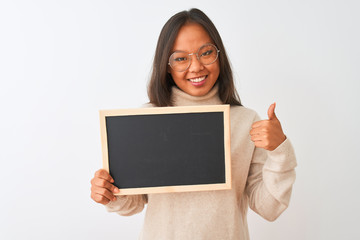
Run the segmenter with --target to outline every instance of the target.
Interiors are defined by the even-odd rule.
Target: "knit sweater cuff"
[[[122,195],[116,197],[118,198],[114,201],[111,201],[107,204],[105,206],[108,211],[111,212],[115,210],[115,211],[119,211],[120,210],[119,205],[121,205],[121,201],[122,202],[126,200],[126,196],[120,196]]]
[[[297,165],[296,159],[293,147],[289,139],[287,138],[284,142],[279,145],[275,150],[271,151],[267,151],[268,156],[268,160],[266,162],[264,166],[264,169],[269,170],[275,172],[283,172],[288,171],[294,169]]]

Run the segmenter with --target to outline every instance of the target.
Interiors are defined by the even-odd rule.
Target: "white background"
[[[252,239],[281,239],[285,240],[322,239],[359,239],[359,156],[358,151],[360,131],[359,93],[360,88],[359,67],[360,63],[359,2],[346,0],[258,1],[196,1],[130,1],[9,1],[0,2],[0,157],[1,161],[0,186],[0,239],[137,239],[144,217],[143,213],[128,218],[106,212],[103,206],[97,204],[90,199],[90,181],[95,171],[102,167],[98,110],[105,109],[138,107],[147,101],[146,88],[158,35],[164,23],[175,13],[193,7],[199,7],[213,20],[221,35],[233,66],[237,87],[244,105],[255,110],[264,118],[271,103],[277,101],[276,111],[285,131],[295,147],[298,162],[297,175],[290,206],[277,221],[270,223],[249,211],[249,226]]]

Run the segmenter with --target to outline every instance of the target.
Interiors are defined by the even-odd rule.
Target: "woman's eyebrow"
[[[178,50],[176,49],[171,52],[186,52],[188,51],[182,50]]]
[[[198,51],[201,47],[207,44],[211,44],[215,45],[215,44],[211,42],[207,42],[203,44],[198,47],[197,50],[192,53],[194,53]],[[185,50],[181,50],[173,49],[175,50],[171,51],[172,53],[177,52],[185,52],[190,53],[190,52]]]

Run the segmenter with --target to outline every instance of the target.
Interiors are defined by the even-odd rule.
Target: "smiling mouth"
[[[198,83],[206,79],[207,76],[208,75],[197,78],[187,79],[193,83]]]

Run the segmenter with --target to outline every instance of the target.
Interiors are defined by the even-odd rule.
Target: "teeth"
[[[207,77],[205,76],[198,78],[188,79],[192,82],[193,82],[197,83],[202,81]]]

